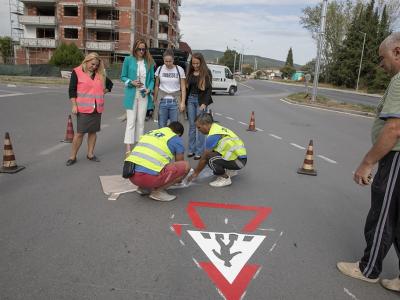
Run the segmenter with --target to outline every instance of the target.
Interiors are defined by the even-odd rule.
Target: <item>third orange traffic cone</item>
[[[72,121],[71,115],[69,115],[68,118],[67,127],[65,137],[65,139],[61,142],[70,143],[73,141],[74,133],[74,131]]]
[[[3,163],[1,167],[0,168],[0,173],[15,173],[20,171],[26,167],[22,166],[17,166],[16,161],[11,142],[10,137],[8,132],[6,132],[5,137],[4,144]]]
[[[302,167],[298,169],[297,173],[300,174],[315,176],[318,174],[314,168],[313,151],[313,140],[310,140]]]
[[[255,125],[255,116],[254,111],[252,111],[250,121],[249,126],[247,130],[248,131],[253,131],[253,132],[257,131]]]

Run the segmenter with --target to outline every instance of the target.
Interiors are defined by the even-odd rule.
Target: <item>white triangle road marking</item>
[[[201,231],[195,231],[187,230],[189,234],[215,266],[227,280],[231,285],[235,279],[250,258],[266,237],[263,235],[256,235],[232,233],[211,232]]]

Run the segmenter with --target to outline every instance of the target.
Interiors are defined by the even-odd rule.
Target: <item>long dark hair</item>
[[[199,75],[198,86],[199,90],[204,91],[206,88],[207,84],[211,85],[211,81],[210,72],[203,56],[201,53],[194,53],[192,56],[189,68],[188,77],[187,75],[188,78],[192,76],[193,76],[194,69],[192,65],[192,62],[193,58],[198,59],[200,62]],[[189,80],[187,80],[187,85],[189,82]]]
[[[145,62],[146,60],[148,71],[154,64],[154,60],[148,50],[147,44],[146,44],[145,40],[141,39],[139,39],[135,41],[133,45],[133,53],[132,53],[135,58],[138,58],[136,53],[138,49],[140,44],[144,44],[146,49],[146,51],[144,57]]]

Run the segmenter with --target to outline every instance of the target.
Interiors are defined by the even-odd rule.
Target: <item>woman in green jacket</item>
[[[126,146],[126,152],[128,156],[132,146],[144,133],[144,125],[148,104],[152,102],[152,98],[151,94],[154,89],[154,61],[148,50],[148,49],[144,40],[138,39],[133,46],[133,55],[126,57],[123,64],[121,75],[121,79],[125,85],[124,92],[124,98],[123,103],[127,113],[127,121],[124,142]]]

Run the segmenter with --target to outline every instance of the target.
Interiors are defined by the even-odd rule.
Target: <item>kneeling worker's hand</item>
[[[199,174],[198,173],[194,173],[188,177],[187,181],[188,183],[194,180],[198,177]]]

